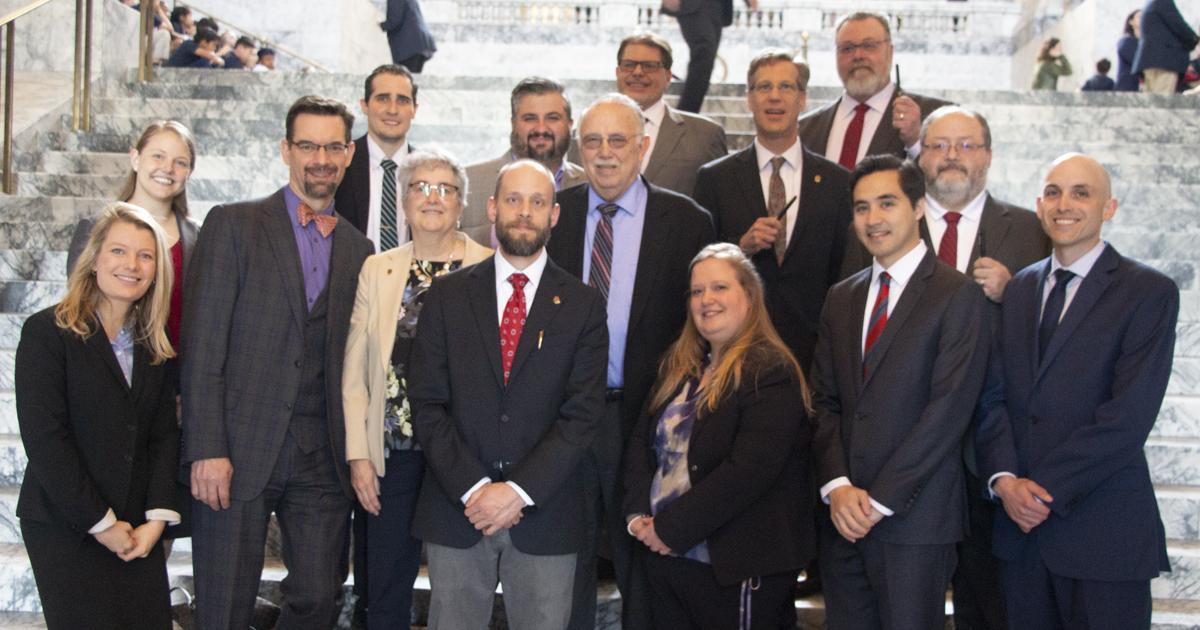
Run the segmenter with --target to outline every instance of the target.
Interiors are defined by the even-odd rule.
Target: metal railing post
[[[82,16],[84,0],[76,0],[74,50],[72,104],[72,112],[71,123],[72,131],[78,132],[82,126],[82,58],[83,54],[82,45],[84,25]]]
[[[14,108],[13,104],[15,47],[14,48],[15,30],[15,22],[10,22],[5,26],[4,63],[4,139],[2,160],[3,174],[3,192],[10,195],[15,193],[15,174],[12,167],[13,123]]]
[[[84,14],[85,20],[83,55],[83,99],[81,108],[82,112],[82,131],[91,132],[91,70],[92,66],[93,0],[85,0]]]

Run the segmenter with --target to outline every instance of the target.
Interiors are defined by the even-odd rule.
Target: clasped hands
[[[654,525],[654,517],[642,515],[634,518],[629,524],[628,528],[630,533],[652,551],[661,555],[668,555],[673,552],[659,537],[656,532]]]
[[[1000,499],[1009,518],[1015,522],[1024,533],[1028,533],[1047,519],[1050,513],[1049,503],[1053,503],[1053,497],[1042,487],[1031,479],[1005,475],[998,478],[992,485],[993,491]]]
[[[850,485],[844,485],[831,490],[828,495],[831,519],[840,535],[850,543],[854,543],[866,536],[876,523],[883,519],[884,514],[875,508],[867,491]]]
[[[502,482],[490,482],[478,489],[468,497],[464,513],[474,527],[486,536],[490,536],[503,529],[511,528],[519,522],[523,515],[522,509],[527,506],[524,501],[512,487]]]
[[[144,558],[151,552],[164,530],[166,525],[165,521],[151,520],[135,528],[127,521],[120,521],[100,532],[93,535],[98,541],[121,559],[126,562],[139,558]]]

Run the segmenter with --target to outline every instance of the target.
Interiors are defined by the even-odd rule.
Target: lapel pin
[[[387,269],[386,273],[389,275],[393,273],[393,271],[390,267],[389,269]]]
[[[538,337],[537,345],[537,349],[540,350],[542,347],[543,338],[544,334],[544,330],[539,330]]]
[[[815,175],[814,177],[814,181],[815,183],[819,183],[823,180],[822,179],[821,175]]]
[[[560,296],[556,295],[552,297],[552,300],[553,304],[557,305],[561,305],[561,300]]]

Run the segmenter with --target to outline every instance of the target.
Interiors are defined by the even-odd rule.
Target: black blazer
[[[367,233],[369,217],[370,187],[370,175],[369,152],[366,134],[354,140],[355,153],[335,193],[335,211],[350,222],[363,234]],[[402,203],[403,191],[397,191],[397,204]],[[408,143],[408,154],[416,149]],[[403,157],[397,155],[397,161]]]
[[[689,198],[645,182],[648,188],[646,212],[630,313],[624,360],[624,396],[622,402],[622,436],[628,436],[655,380],[661,355],[678,336],[686,317],[686,293],[690,280],[688,269],[691,259],[706,245],[716,240],[710,214]],[[586,217],[589,185],[583,184],[559,192],[560,216],[546,249],[557,265],[578,278],[582,278]]]
[[[841,97],[819,109],[805,114],[799,118],[799,134],[804,144],[821,155],[825,154],[833,122]],[[906,158],[906,148],[897,131],[892,125],[893,106],[890,102],[870,142],[866,155],[891,154],[901,158]],[[906,95],[913,99],[920,108],[922,120],[939,107],[952,103],[939,99],[902,91],[897,89],[893,96],[893,102],[899,95]]]
[[[145,510],[161,508],[178,511],[175,477],[179,451],[179,430],[176,422],[174,392],[168,380],[166,364],[151,365],[148,350],[141,344],[135,345],[132,386],[128,386],[102,327],[85,340],[74,333],[56,327],[52,306],[29,317],[23,326],[16,358],[15,377],[16,403],[22,441],[29,459],[17,506],[17,517],[31,521],[66,525],[83,536],[112,508],[118,518],[136,526],[145,522]]]
[[[846,246],[846,237],[852,217],[846,170],[804,146],[802,168],[803,179],[795,228],[781,267],[770,249],[759,252],[752,259],[765,285],[767,307],[773,324],[806,373],[811,365],[820,315],[827,291],[838,280]],[[713,213],[719,240],[736,244],[758,218],[767,216],[755,148],[751,147],[709,163],[700,169],[696,190],[696,201]]]
[[[500,355],[494,256],[481,262],[435,280],[426,297],[415,338],[408,392],[415,433],[424,450],[428,471],[421,488],[413,524],[414,535],[427,542],[459,548],[472,547],[482,536],[465,517],[461,497],[484,476],[499,480],[492,462],[511,462],[504,479],[518,484],[534,502],[510,533],[515,546],[523,552],[540,555],[578,552],[585,533],[583,483],[577,468],[603,416],[608,343],[604,302],[600,295],[548,261],[520,337],[508,384],[504,384]]]
[[[76,225],[68,251],[66,270],[68,277],[73,269],[76,261],[86,245],[96,220],[89,217],[80,219]],[[182,276],[186,276],[193,248],[199,232],[199,226],[193,219],[176,215],[176,222],[180,236],[183,251]],[[175,282],[183,282],[183,277],[175,278]]]
[[[869,535],[894,544],[942,544],[960,541],[967,532],[965,491],[960,449],[985,377],[989,311],[980,287],[927,252],[915,270],[874,349],[865,380],[862,358],[862,328],[872,270],[866,269],[831,288],[822,316],[812,380],[818,426],[814,444],[818,486],[842,476],[896,513],[876,525]]]
[[[813,429],[804,408],[800,384],[790,369],[759,357],[748,359],[741,385],[710,413],[704,414],[695,422],[688,449],[689,476],[692,487],[655,516],[655,530],[666,545],[679,554],[706,540],[717,582],[727,586],[749,578],[799,569],[815,555],[814,500],[799,489],[809,487],[810,447]],[[626,447],[624,476],[625,494],[623,514],[650,514],[650,486],[658,468],[654,444],[658,421],[663,405],[643,413]]]

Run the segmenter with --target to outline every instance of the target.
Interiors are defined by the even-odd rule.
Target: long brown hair
[[[720,260],[732,268],[740,286],[747,294],[749,309],[743,328],[731,339],[704,390],[700,392],[701,400],[696,413],[712,412],[723,398],[739,388],[748,368],[754,371],[755,378],[766,367],[783,364],[793,372],[800,387],[806,410],[811,413],[811,396],[799,365],[779,336],[766,311],[763,284],[753,264],[737,246],[729,243],[715,243],[705,247],[692,260],[689,266],[689,276],[699,262],[710,259]],[[652,399],[651,408],[662,408],[688,379],[701,379],[710,345],[698,331],[690,312],[680,337],[670,346],[659,369],[658,381]]]
[[[1055,37],[1051,37],[1044,41],[1040,49],[1037,59],[1038,62],[1043,62],[1052,60],[1053,58],[1050,53],[1051,50],[1061,42],[1061,40]]]
[[[164,233],[155,220],[145,209],[123,202],[112,202],[103,209],[90,234],[88,241],[68,279],[68,293],[55,308],[55,320],[58,327],[73,332],[85,340],[97,331],[96,314],[102,295],[93,269],[103,244],[112,226],[121,221],[149,231],[154,235],[156,247],[154,280],[143,296],[132,305],[126,321],[132,324],[135,341],[146,345],[152,355],[152,363],[157,364],[176,355],[165,332],[170,303],[173,275]]]
[[[196,162],[196,153],[194,137],[188,128],[180,122],[172,120],[161,120],[152,123],[142,132],[133,148],[140,154],[145,148],[150,139],[162,132],[172,132],[184,142],[188,149],[191,166],[191,172],[194,173]],[[137,187],[137,172],[131,168],[121,189],[117,196],[118,200],[126,202],[132,198]],[[171,201],[171,208],[177,217],[188,217],[188,206],[186,188],[186,184]]]

